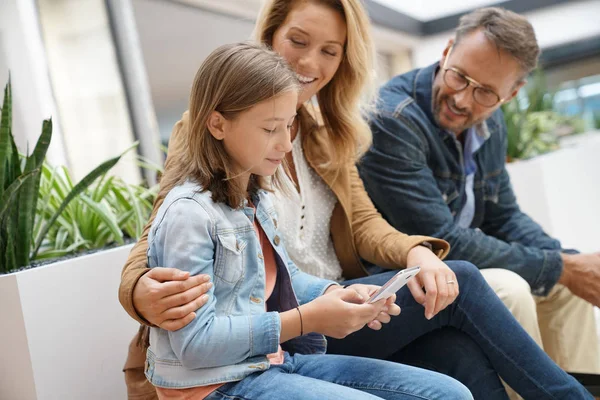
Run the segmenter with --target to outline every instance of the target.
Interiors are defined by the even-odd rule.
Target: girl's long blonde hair
[[[183,156],[175,173],[164,176],[160,186],[171,187],[190,178],[200,184],[203,190],[210,190],[214,202],[223,202],[234,208],[240,207],[249,192],[261,188],[269,190],[273,187],[281,188],[281,167],[273,177],[251,176],[249,187],[241,187],[236,179],[230,179],[241,172],[232,169],[232,162],[224,147],[223,142],[216,139],[207,128],[207,121],[212,111],[217,111],[229,120],[234,119],[242,112],[260,103],[290,91],[297,91],[299,87],[297,79],[281,56],[261,45],[248,43],[238,43],[221,46],[211,53],[201,65],[195,77],[191,91],[189,105],[189,129],[182,132],[183,136],[180,141]]]
[[[347,38],[342,61],[332,80],[317,94],[318,114],[322,120],[327,136],[325,142],[330,159],[326,164],[320,166],[332,170],[336,170],[355,163],[371,144],[371,132],[363,114],[371,108],[374,90],[374,48],[371,36],[368,14],[360,0],[267,0],[257,21],[254,34],[255,39],[271,47],[275,31],[283,24],[289,13],[297,3],[304,1],[330,7],[341,14],[345,20],[347,28]],[[303,134],[316,134],[315,122],[304,105],[298,113]]]

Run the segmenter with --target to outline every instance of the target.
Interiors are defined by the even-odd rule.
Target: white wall
[[[0,0],[0,83],[3,89],[8,79],[9,69],[12,77],[13,101],[13,133],[20,151],[25,152],[28,146],[32,150],[41,132],[42,120],[52,116],[54,129],[52,141],[48,153],[48,159],[54,164],[67,164],[61,135],[60,122],[57,113],[49,80],[45,54],[39,28],[39,24],[34,0]]]
[[[561,149],[529,160],[508,164],[507,169],[511,177],[511,181],[521,209],[541,225],[547,233],[560,240],[564,248],[573,248],[583,252],[600,252],[600,212],[597,207],[600,202],[600,160],[598,156],[600,149],[600,131],[576,136],[566,139],[561,145]]]
[[[588,0],[562,4],[525,14],[534,27],[538,41],[542,49],[600,35],[600,0]],[[453,30],[443,33],[424,38],[418,44],[413,47],[413,61],[415,68],[423,67],[440,59],[448,40],[454,37]]]
[[[214,49],[223,44],[246,40],[250,38],[254,24],[253,22],[171,2],[134,0],[133,5],[151,90],[162,138],[168,138],[173,125],[187,108],[190,88],[196,72],[202,62]]]

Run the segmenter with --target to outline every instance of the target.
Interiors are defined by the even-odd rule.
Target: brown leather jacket
[[[408,252],[414,247],[426,241],[432,245],[433,249],[440,258],[445,257],[449,250],[449,244],[443,240],[422,236],[410,236],[399,232],[387,223],[376,210],[365,190],[356,167],[351,166],[334,174],[319,167],[329,161],[325,150],[327,146],[322,142],[327,135],[315,132],[302,136],[302,144],[305,156],[309,164],[329,186],[338,199],[331,218],[331,234],[336,252],[346,280],[368,275],[359,258],[364,259],[379,266],[394,269],[400,269],[406,266]],[[171,187],[161,187],[151,216],[142,236],[132,250],[122,272],[122,277],[119,293],[119,300],[127,312],[135,319],[143,324],[149,324],[136,311],[133,305],[133,290],[139,278],[148,271],[146,253],[148,248],[147,237],[149,230],[157,211]],[[181,159],[182,147],[181,134],[188,126],[188,113],[184,112],[182,119],[174,127],[170,141],[169,152],[165,165],[164,177],[171,172]]]

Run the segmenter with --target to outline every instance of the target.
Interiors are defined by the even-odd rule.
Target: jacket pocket
[[[448,205],[459,197],[459,193],[455,181],[451,179],[436,178],[438,187],[442,194],[442,197],[446,204]]]
[[[226,234],[217,234],[219,245],[216,253],[214,276],[229,284],[234,284],[238,282],[242,276],[244,271],[244,251],[247,245],[246,241],[237,237],[232,233]]]
[[[497,205],[499,198],[499,177],[494,177],[486,179],[484,184],[483,191],[483,200],[487,202],[491,202]]]

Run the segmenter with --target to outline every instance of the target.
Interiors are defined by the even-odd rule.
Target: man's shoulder
[[[399,107],[403,107],[403,105],[409,104],[414,102],[413,93],[413,89],[416,73],[419,70],[415,70],[407,73],[395,76],[380,88],[379,93],[377,107],[377,111],[382,114],[392,115],[399,111]]]
[[[499,108],[485,121],[487,129],[490,135],[490,141],[496,145],[500,145],[504,144],[507,139],[507,132],[504,117],[503,111]]]
[[[504,115],[501,108],[498,108],[488,119],[486,122],[488,123],[488,127],[491,129],[502,131],[505,133],[506,129],[504,121]]]
[[[422,73],[423,69],[417,69],[406,73],[396,76],[382,86],[379,92],[377,107],[376,108],[378,117],[388,118],[390,117],[407,121],[423,121],[427,119],[427,114],[417,100],[419,88],[417,82],[419,74]]]

